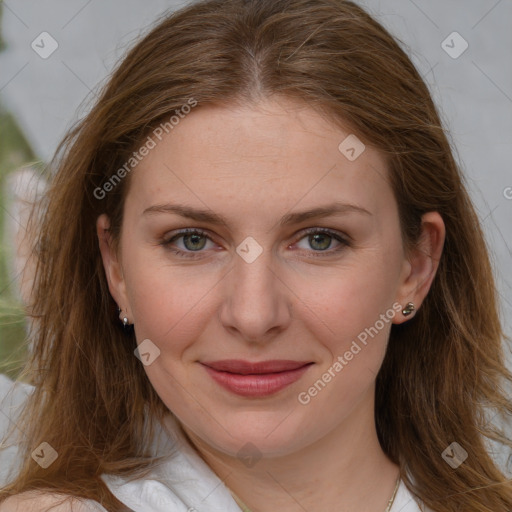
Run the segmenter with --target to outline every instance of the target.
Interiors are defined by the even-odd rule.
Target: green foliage
[[[34,160],[34,155],[13,118],[0,104],[0,242],[0,373],[4,373],[15,379],[26,356],[27,349],[24,342],[26,337],[26,322],[23,307],[17,299],[13,285],[13,277],[9,273],[7,266],[6,253],[13,248],[6,246],[4,235],[6,218],[11,214],[6,207],[5,186],[5,181],[8,174],[13,171]]]

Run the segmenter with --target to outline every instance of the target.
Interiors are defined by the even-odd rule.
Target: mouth
[[[228,391],[241,396],[257,398],[272,395],[294,383],[304,374],[313,363],[309,361],[277,360],[273,360],[258,362],[252,362],[240,360],[223,360],[219,361],[201,362],[206,371],[215,382]]]

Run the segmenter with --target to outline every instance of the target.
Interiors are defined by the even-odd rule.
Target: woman
[[[46,200],[36,246],[38,257],[32,314],[35,320],[33,357],[27,372],[34,387],[19,421],[21,468],[0,496],[6,499],[0,510],[39,510],[60,502],[58,510],[145,510],[362,511],[506,512],[512,508],[512,486],[488,452],[488,439],[510,447],[512,442],[487,421],[485,413],[512,413],[501,386],[512,377],[503,364],[501,330],[492,275],[482,232],[427,88],[413,65],[388,32],[354,3],[334,0],[212,1],[196,3],[162,20],[124,59],[88,116],[66,138]]]

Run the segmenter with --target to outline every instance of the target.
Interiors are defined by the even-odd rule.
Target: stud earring
[[[122,321],[123,325],[125,328],[129,325],[129,321],[127,316],[121,316],[122,311],[121,308],[118,308],[118,312],[120,320]]]
[[[415,307],[413,303],[411,302],[409,302],[402,311],[403,316],[407,316],[411,314],[415,309]]]

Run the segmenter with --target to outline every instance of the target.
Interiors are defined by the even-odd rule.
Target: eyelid
[[[338,241],[341,245],[337,248],[333,249],[328,249],[324,251],[318,251],[310,250],[305,252],[311,253],[316,257],[325,257],[334,255],[340,250],[351,245],[353,239],[345,233],[329,228],[317,226],[300,230],[294,238],[294,242],[290,246],[295,244],[310,234],[323,233]],[[163,237],[159,243],[172,252],[185,258],[197,259],[202,257],[201,254],[207,251],[185,251],[181,249],[175,249],[171,248],[171,242],[189,234],[195,234],[203,236],[212,242],[216,243],[209,231],[201,228],[183,228]]]
[[[189,234],[196,234],[202,236],[215,243],[216,243],[214,238],[210,232],[206,230],[199,228],[183,228],[178,230],[174,231],[163,236],[160,242],[164,245],[167,245],[176,240],[180,238]]]
[[[298,249],[296,250],[308,253],[308,257],[319,258],[328,258],[336,255],[345,248],[352,246],[352,238],[345,234],[336,230],[330,228],[320,227],[316,227],[303,229],[298,234],[293,245],[299,242],[310,234],[325,234],[334,240],[338,242],[339,246],[322,251]]]
[[[335,238],[337,237],[341,239],[348,244],[349,243],[353,242],[353,239],[347,234],[331,228],[321,227],[320,225],[315,227],[302,229],[298,234],[298,240],[311,233],[325,233]]]

